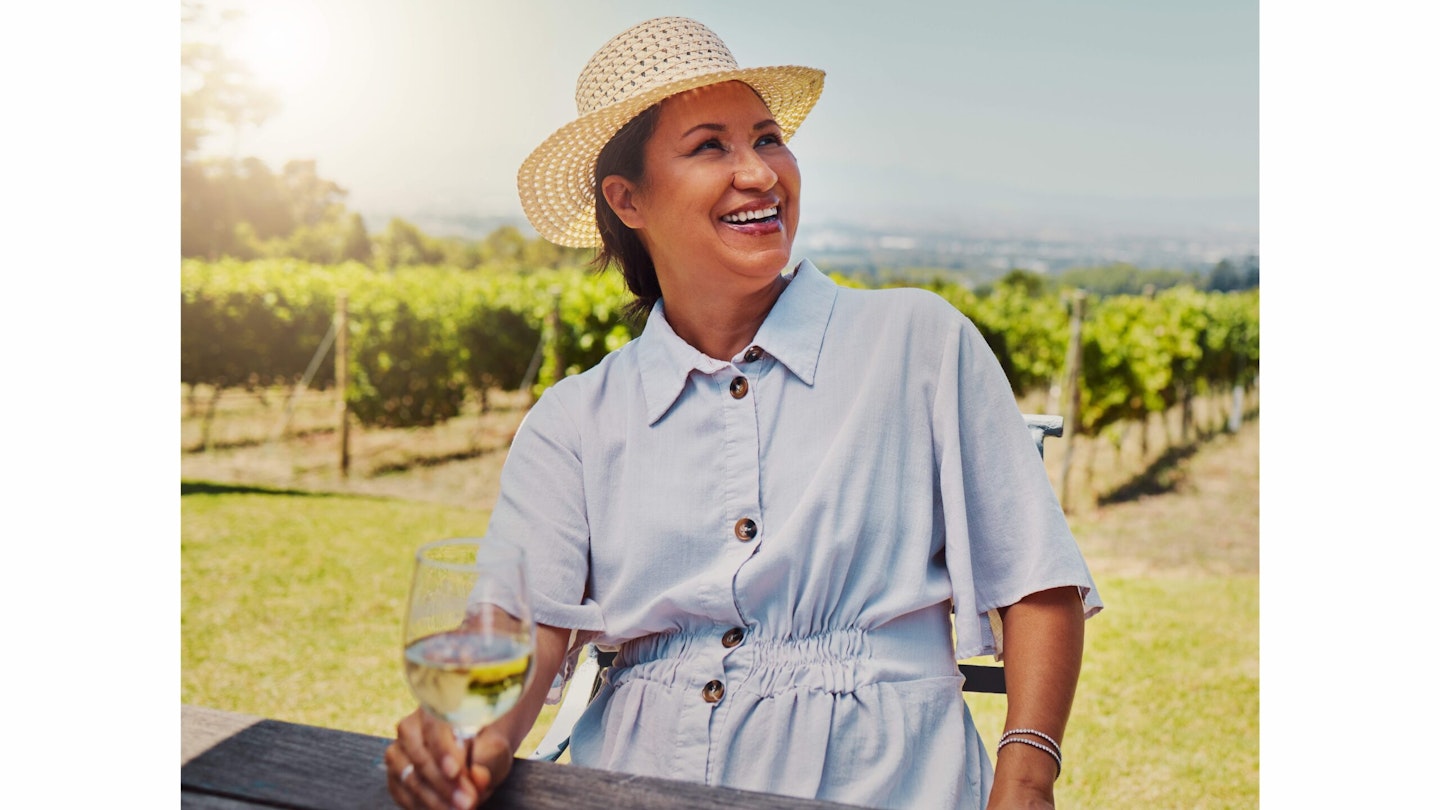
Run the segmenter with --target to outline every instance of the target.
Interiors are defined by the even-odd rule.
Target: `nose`
[[[778,175],[754,148],[741,148],[735,153],[738,164],[735,169],[733,184],[737,189],[758,190],[763,191],[772,188],[778,180]]]

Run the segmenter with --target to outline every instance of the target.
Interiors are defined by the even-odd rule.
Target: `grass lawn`
[[[1096,578],[1107,608],[1086,626],[1086,652],[1072,716],[1064,742],[1065,766],[1056,795],[1066,806],[1086,808],[1231,808],[1259,805],[1259,577],[1246,574],[1208,577]],[[967,697],[980,732],[991,748],[1003,730],[1005,697],[979,694]]]
[[[182,702],[291,721],[392,737],[396,721],[415,706],[401,669],[401,627],[414,548],[427,540],[484,534],[488,513],[391,499],[318,495],[182,482]]]

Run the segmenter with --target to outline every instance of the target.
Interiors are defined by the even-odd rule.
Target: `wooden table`
[[[395,807],[387,792],[382,762],[389,739],[226,712],[182,704],[181,807],[211,810],[245,810],[249,808],[287,808],[291,810],[388,810]],[[767,810],[839,810],[847,805],[706,786],[692,783],[632,776],[541,761],[517,760],[510,776],[486,807],[532,810],[581,810],[592,807],[649,810],[701,810],[740,807]]]

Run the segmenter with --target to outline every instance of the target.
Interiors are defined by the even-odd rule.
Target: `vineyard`
[[[529,402],[557,379],[586,370],[644,329],[624,317],[629,295],[617,273],[596,274],[580,268],[523,272],[412,266],[382,273],[360,264],[316,265],[287,260],[206,262],[187,260],[181,266],[181,377],[185,400],[181,445],[188,453],[334,433],[340,422],[357,424],[357,454],[370,458],[361,475],[374,476],[419,465],[436,465],[503,448]],[[938,282],[925,285],[972,318],[998,357],[1023,408],[1066,415],[1066,435],[1089,438],[1091,467],[1096,446],[1139,440],[1141,461],[1152,457],[1151,424],[1159,422],[1166,447],[1173,447],[1235,419],[1249,406],[1259,370],[1259,292],[1203,293],[1183,285],[1151,295],[1094,297],[1077,290],[1042,292],[1020,284],[1000,284],[982,296],[959,284]],[[249,426],[219,434],[213,425],[249,409]],[[340,417],[334,388],[344,379],[344,417]],[[383,435],[405,427],[404,448]]]

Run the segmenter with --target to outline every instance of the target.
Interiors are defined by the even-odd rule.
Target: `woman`
[[[410,807],[470,807],[498,786],[566,658],[588,640],[620,650],[603,688],[574,729],[570,748],[575,764],[880,807],[1052,807],[1062,737],[1079,671],[1084,619],[1102,607],[998,364],[971,323],[940,298],[918,290],[843,291],[805,260],[786,273],[800,212],[800,172],[786,142],[818,99],[824,74],[798,66],[739,70],[721,40],[694,20],[663,18],[638,25],[605,44],[580,75],[577,120],[553,134],[522,166],[518,183],[528,217],[542,235],[564,245],[602,244],[601,260],[618,262],[648,319],[644,334],[585,373],[558,383],[533,408],[511,447],[489,532],[523,539],[530,551],[540,633],[534,683],[515,710],[477,737],[467,758],[444,725],[418,711],[401,721],[386,760],[393,797]],[[994,770],[962,699],[955,658],[1002,650],[1001,621],[1010,708]]]

